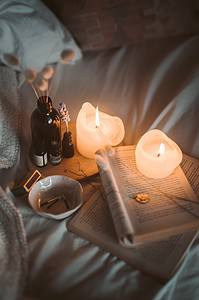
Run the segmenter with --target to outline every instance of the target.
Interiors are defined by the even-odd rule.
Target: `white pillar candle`
[[[101,112],[97,110],[97,115],[95,107],[87,102],[82,105],[82,107],[77,117],[76,126],[76,139],[77,149],[79,153],[88,158],[94,158],[94,153],[99,149],[107,145],[115,146],[119,144],[123,140],[124,136],[124,126],[122,121],[120,118],[111,116],[105,113]]]
[[[135,153],[137,169],[144,175],[151,178],[163,178],[169,176],[174,170],[182,161],[182,153],[180,149],[177,144],[173,141],[160,130],[155,129],[150,131],[149,131],[142,136],[137,145]]]

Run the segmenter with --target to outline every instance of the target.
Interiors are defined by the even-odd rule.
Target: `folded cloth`
[[[22,220],[20,215],[18,211],[14,205],[9,195],[5,193],[0,186],[0,267],[0,299],[5,300],[22,299],[22,295],[25,284],[27,264],[27,247],[25,233]]]
[[[16,72],[9,68],[5,66],[0,66],[0,169],[5,168],[10,168],[16,163],[18,155],[19,147],[19,137],[18,139],[20,124],[20,114],[19,103],[18,90],[17,85],[18,87],[18,82]]]

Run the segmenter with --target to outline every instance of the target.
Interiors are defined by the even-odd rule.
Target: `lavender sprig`
[[[66,124],[66,132],[68,132],[68,123],[71,121],[69,113],[66,106],[62,101],[60,104],[59,102],[59,106],[58,109],[61,120]]]

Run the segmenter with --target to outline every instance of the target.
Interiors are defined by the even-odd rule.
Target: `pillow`
[[[51,11],[42,3],[38,0],[0,0],[0,61],[18,71],[23,71],[27,69],[33,69],[38,72],[47,64],[58,62],[62,50],[73,50],[75,54],[74,62],[81,57],[81,52],[68,30],[63,27]]]

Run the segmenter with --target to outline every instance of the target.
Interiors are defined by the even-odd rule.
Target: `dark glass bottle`
[[[49,109],[46,104],[43,103],[40,98],[39,98],[37,102],[37,107],[33,112],[31,116],[31,133],[32,137],[31,152],[31,157],[33,162],[36,166],[41,167],[45,166],[47,163],[47,142],[45,130],[46,117],[46,113],[47,113]]]
[[[63,137],[62,144],[62,152],[64,157],[69,158],[73,157],[74,155],[74,148],[72,140],[72,133],[70,131],[66,131],[68,132],[65,132]]]
[[[60,119],[57,111],[53,108],[52,104],[52,100],[47,96],[40,96],[37,102],[37,108],[33,112],[31,118],[32,145],[31,146],[31,154],[33,162],[36,166],[45,166],[47,163],[47,153],[49,160],[52,164],[58,164],[61,160],[61,130]]]
[[[54,108],[49,116],[52,120],[52,123],[49,124],[49,131],[48,146],[48,150],[49,160],[51,163],[51,164],[55,165],[60,163],[62,158],[61,155],[61,123],[60,118],[57,111]]]

